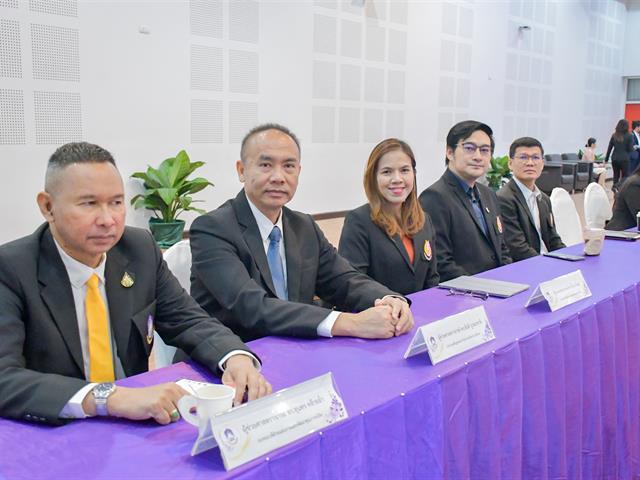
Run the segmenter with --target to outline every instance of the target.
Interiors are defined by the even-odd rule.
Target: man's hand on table
[[[247,396],[249,401],[268,395],[272,392],[272,388],[261,373],[256,369],[252,358],[246,355],[239,354],[233,356],[226,361],[224,373],[222,377],[222,383],[230,386],[236,388],[236,394],[234,400],[234,405],[241,405],[244,396],[245,390],[249,390]]]

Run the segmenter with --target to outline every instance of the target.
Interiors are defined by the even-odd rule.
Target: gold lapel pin
[[[129,288],[134,285],[134,279],[130,276],[128,272],[125,272],[120,282],[123,287],[128,288]]]

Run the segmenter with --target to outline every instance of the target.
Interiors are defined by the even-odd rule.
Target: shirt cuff
[[[338,317],[342,312],[333,310],[317,327],[317,335],[321,337],[326,337],[331,338],[333,337],[332,333],[332,329]]]
[[[226,363],[232,356],[237,355],[244,355],[250,357],[252,360],[256,369],[260,372],[261,370],[261,364],[256,357],[252,354],[246,351],[242,350],[233,350],[227,354],[222,358],[218,364],[219,369],[223,372],[226,371],[224,367]]]
[[[89,383],[76,392],[62,409],[58,416],[61,418],[74,419],[85,418],[89,416],[83,411],[82,403],[87,394],[98,384],[96,383]]]
[[[406,297],[399,295],[386,295],[381,299],[383,300],[388,297],[395,298],[399,299],[403,301],[407,304],[409,305],[410,304],[408,299]]]

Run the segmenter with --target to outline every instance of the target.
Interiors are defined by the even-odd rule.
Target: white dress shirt
[[[539,237],[540,245],[540,253],[547,253],[548,250],[541,236],[541,226],[540,215],[538,205],[538,200],[542,193],[534,183],[534,190],[530,189],[521,182],[514,176],[513,179],[520,189],[524,197],[533,219]]]
[[[105,306],[113,355],[115,378],[120,379],[126,377],[121,361],[118,356],[117,349],[112,333],[108,302],[106,293],[104,273],[107,253],[105,253],[99,265],[94,269],[74,259],[66,253],[54,238],[54,241],[66,270],[71,284],[83,358],[84,375],[88,376],[90,370],[89,366],[90,356],[88,342],[88,331],[85,307],[85,302],[87,287],[86,282],[94,273],[99,277],[99,291]],[[60,412],[59,417],[64,418],[84,418],[88,416],[82,408],[82,403],[87,394],[92,390],[96,383],[89,383],[75,393]],[[249,356],[258,370],[262,367],[257,359],[248,352],[240,350],[233,350],[223,357],[218,364],[219,369],[224,372],[224,366],[229,358],[237,354]]]
[[[274,226],[278,226],[282,233],[282,238],[279,247],[279,251],[283,266],[285,284],[287,281],[287,274],[285,249],[286,233],[283,228],[282,219],[282,210],[275,224],[262,213],[250,200],[247,195],[247,200],[257,224],[266,254],[270,243],[269,236]],[[332,337],[332,329],[338,317],[342,312],[334,310],[317,326],[317,336]]]

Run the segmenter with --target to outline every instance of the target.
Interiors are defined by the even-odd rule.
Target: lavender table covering
[[[412,295],[417,326],[483,304],[496,333],[496,340],[432,367],[425,354],[406,360],[401,359],[412,334],[384,341],[352,339],[299,340],[271,337],[250,343],[264,361],[264,372],[277,390],[332,370],[351,418],[230,472],[225,472],[217,449],[192,458],[189,453],[197,431],[183,421],[166,427],[108,419],[90,419],[55,428],[0,419],[0,478],[164,478],[185,479],[242,478],[268,479],[283,478],[453,478],[505,479],[536,478],[637,478],[640,474],[640,244],[608,240],[601,255],[578,263],[538,257],[483,273],[482,277],[536,284],[580,267],[594,296],[552,313],[545,305],[523,308],[532,289],[508,299],[480,299],[458,296],[436,289]],[[144,386],[182,378],[211,379],[210,373],[197,366],[184,363],[127,379],[122,384]],[[569,247],[567,253],[579,253],[579,247]]]

